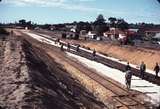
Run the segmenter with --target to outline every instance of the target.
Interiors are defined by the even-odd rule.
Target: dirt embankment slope
[[[121,60],[128,61],[133,64],[140,65],[143,60],[146,63],[147,67],[147,68],[152,69],[154,68],[156,62],[160,63],[160,51],[148,49],[143,48],[139,48],[126,46],[120,46],[106,43],[90,42],[83,42],[81,43],[80,41],[80,44],[86,46],[86,47],[90,47],[91,49],[95,48],[97,51],[110,56],[116,58],[120,59]]]
[[[6,41],[5,47],[2,64],[0,76],[0,108],[9,109],[78,109],[82,108],[93,109],[101,109],[104,107],[103,103],[97,101],[95,97],[85,88],[66,71],[61,65],[53,61],[51,61],[50,57],[40,50],[31,46],[28,42],[20,40],[11,36],[7,42]]]

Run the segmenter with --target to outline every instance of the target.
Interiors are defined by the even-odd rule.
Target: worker
[[[129,64],[129,62],[128,62],[125,68],[125,71],[131,70],[131,68]]]
[[[77,45],[76,51],[78,52],[79,50],[80,45]]]
[[[55,41],[55,44],[57,44],[57,38]]]
[[[160,71],[160,68],[157,62],[154,68],[154,70],[156,74],[155,78],[156,77],[157,79],[158,75],[159,71]]]
[[[60,40],[61,39],[57,38],[57,42],[60,42]]]
[[[63,51],[63,44],[61,44],[61,51]]]
[[[11,36],[13,36],[13,32],[14,33],[12,29],[11,31]]]
[[[144,78],[144,74],[146,70],[146,66],[142,60],[142,62],[140,66],[140,75],[142,79]]]
[[[70,43],[67,43],[67,49],[70,50]]]
[[[132,74],[131,70],[127,70],[125,76],[125,82],[128,90],[129,88],[130,90],[131,84]]]
[[[94,48],[93,53],[93,57],[97,56],[96,55],[96,50]]]

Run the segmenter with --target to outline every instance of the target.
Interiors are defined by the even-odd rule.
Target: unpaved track
[[[99,74],[98,76],[95,72],[91,71],[85,67],[81,65],[73,60],[67,58],[63,52],[56,48],[52,46],[50,46],[46,44],[42,44],[43,46],[43,47],[35,43],[32,38],[28,38],[32,44],[40,49],[43,49],[45,53],[46,53],[51,57],[56,60],[60,63],[66,68],[66,63],[67,63],[72,66],[79,70],[80,72],[85,74],[85,75],[89,77],[98,83],[98,84],[103,86],[111,95],[105,98],[112,99],[115,103],[112,102],[114,105],[120,108],[137,109],[142,109],[147,107],[146,103],[144,101],[145,96],[141,93],[136,92],[136,95],[134,91],[129,92],[121,86],[117,85],[119,84],[114,84],[114,82],[108,81],[108,79],[104,78],[102,78]],[[108,101],[106,100],[106,102],[110,102]],[[131,95],[133,96],[128,96]]]

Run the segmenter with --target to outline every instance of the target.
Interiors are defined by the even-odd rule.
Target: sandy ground
[[[0,108],[3,109],[87,109],[105,109],[105,105],[101,102],[90,92],[83,86],[82,86],[80,82],[71,76],[63,66],[55,62],[53,58],[49,57],[45,52],[40,50],[41,45],[39,45],[40,48],[33,47],[32,45],[25,41],[20,38],[14,37],[9,37],[3,47],[1,42],[0,44],[0,48],[4,48],[3,49],[0,56],[1,61],[0,72],[1,70],[0,77]]]
[[[123,47],[111,44],[104,44],[93,42],[91,43],[81,43],[84,45],[91,48],[95,48],[97,51],[119,59],[126,61],[128,61],[133,64],[140,65],[140,64],[143,60],[147,66],[147,68],[152,69],[154,68],[156,62],[160,63],[160,52],[155,50],[151,50],[142,48],[128,47],[124,47],[123,45]]]

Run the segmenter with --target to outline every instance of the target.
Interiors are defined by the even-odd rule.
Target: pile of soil
[[[133,64],[138,65],[140,65],[143,60],[144,62],[147,66],[147,68],[152,69],[155,67],[156,62],[160,63],[160,51],[148,49],[135,47],[131,46],[120,46],[112,44],[107,43],[93,42],[81,42],[83,43],[79,42],[82,43],[80,44],[93,49],[94,48],[99,52],[107,55],[124,61],[128,61]]]

